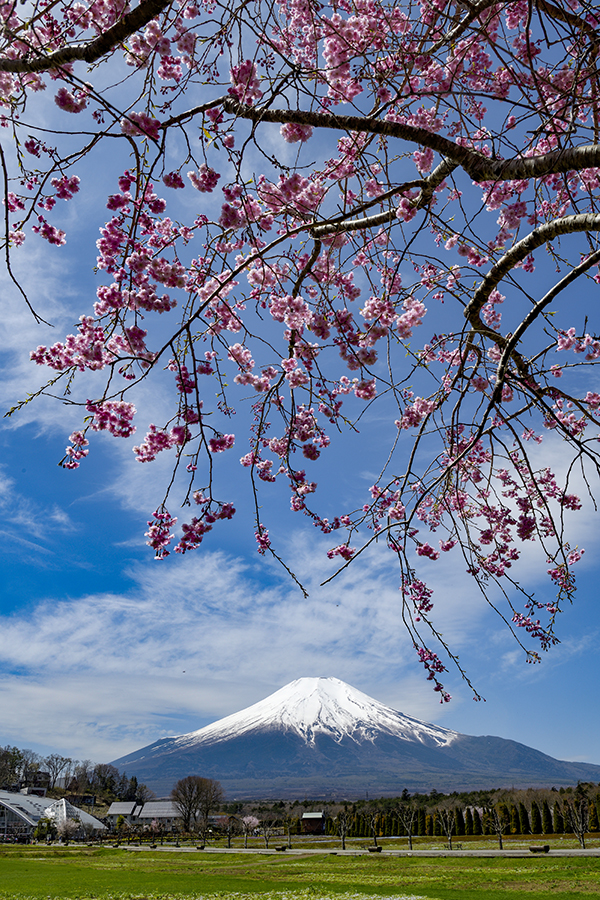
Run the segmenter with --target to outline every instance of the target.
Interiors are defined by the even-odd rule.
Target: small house
[[[325,816],[323,812],[306,812],[302,815],[301,824],[301,829],[303,834],[323,834],[325,827]]]

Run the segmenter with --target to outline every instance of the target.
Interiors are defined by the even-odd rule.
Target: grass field
[[[330,855],[319,856],[166,852],[129,852],[123,849],[93,848],[61,849],[33,846],[8,848],[0,850],[0,898],[66,898],[88,898],[124,900],[131,898],[171,898],[230,897],[240,900],[344,900],[355,897],[422,898],[444,900],[523,900],[546,900],[549,896],[561,900],[600,900],[600,857],[558,858],[416,858],[376,856],[345,857]]]

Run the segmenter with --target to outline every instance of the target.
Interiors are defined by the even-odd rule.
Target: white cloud
[[[104,760],[114,758],[167,734],[186,732],[256,701],[287,682],[304,675],[335,675],[386,702],[400,705],[405,713],[431,719],[438,707],[428,684],[416,675],[414,655],[399,619],[399,594],[388,567],[373,553],[361,570],[345,572],[338,584],[317,588],[325,566],[313,560],[313,577],[308,586],[315,591],[307,600],[289,584],[264,587],[255,577],[252,568],[220,553],[205,552],[200,556],[138,566],[131,572],[134,582],[130,592],[94,594],[58,603],[48,600],[22,614],[5,617],[0,635],[0,652],[5,674],[0,680],[5,738],[16,744],[44,743],[68,754]],[[316,549],[314,543],[299,539],[294,566]]]

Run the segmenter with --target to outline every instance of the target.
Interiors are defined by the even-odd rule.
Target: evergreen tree
[[[442,836],[443,833],[442,830],[438,815],[434,814],[433,819],[433,832],[434,836]]]
[[[554,833],[551,811],[547,800],[544,800],[542,806],[542,832],[545,834],[550,834]]]
[[[418,815],[417,834],[420,836],[424,836],[428,834],[426,822],[426,813],[424,808],[420,807],[418,811]]]
[[[456,809],[455,818],[455,832],[457,836],[464,836],[466,832],[466,827],[462,809],[460,807]]]
[[[473,835],[481,835],[484,833],[481,819],[479,811],[477,809],[473,809]]]
[[[536,801],[532,801],[531,812],[531,833],[536,834],[542,834],[542,819],[539,807]]]
[[[520,834],[520,828],[519,813],[517,808],[515,804],[511,804],[510,809],[510,823],[509,834]]]
[[[135,801],[138,789],[138,780],[134,775],[129,779],[128,784],[125,799],[129,801]]]
[[[426,835],[433,836],[434,830],[433,816],[429,815],[426,815]]]
[[[361,837],[365,837],[369,836],[370,832],[369,832],[367,819],[365,815],[361,814],[360,819],[360,833],[359,831]]]
[[[589,806],[589,832],[596,832],[600,831],[600,824],[597,807],[597,802],[590,801]]]
[[[465,835],[469,836],[474,834],[474,821],[472,812],[470,807],[467,807],[465,815]]]
[[[553,809],[553,832],[556,834],[564,834],[564,822],[562,814],[558,802],[555,802]]]
[[[531,829],[528,812],[523,802],[520,802],[518,808],[519,828],[520,834],[525,835],[531,833]]]

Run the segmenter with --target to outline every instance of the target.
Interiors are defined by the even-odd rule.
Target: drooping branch
[[[0,59],[0,72],[29,73],[46,71],[59,68],[65,64],[77,61],[92,63],[111,51],[162,12],[172,0],[145,0],[132,11],[123,16],[103,34],[91,42],[68,46],[49,54],[37,55],[32,58]],[[31,47],[31,53],[40,54],[36,48]]]

